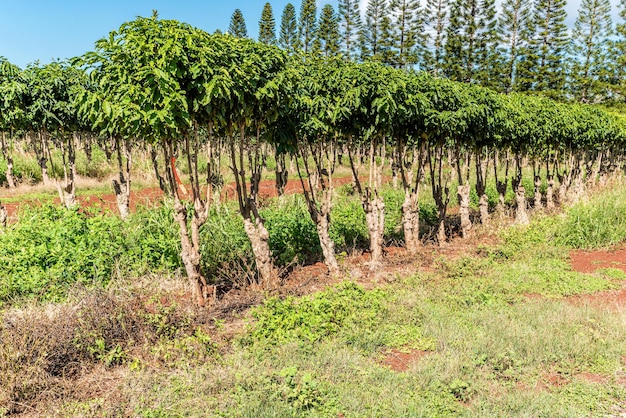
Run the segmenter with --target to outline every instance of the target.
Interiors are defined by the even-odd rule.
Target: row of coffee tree
[[[269,234],[259,213],[259,186],[268,153],[276,158],[276,185],[281,192],[288,177],[285,155],[292,158],[312,220],[316,226],[326,265],[332,273],[339,269],[329,231],[333,198],[333,174],[340,164],[349,166],[366,216],[373,268],[383,257],[384,201],[380,191],[388,172],[406,194],[402,209],[402,224],[407,249],[413,253],[420,245],[419,196],[423,187],[429,187],[439,212],[438,243],[446,242],[445,215],[452,197],[458,198],[462,236],[471,234],[470,197],[472,185],[479,199],[480,222],[487,224],[490,214],[486,189],[488,180],[495,182],[499,197],[498,209],[503,209],[508,185],[514,190],[517,221],[528,222],[527,201],[537,208],[577,198],[587,183],[594,183],[622,169],[626,125],[620,117],[590,106],[562,104],[544,98],[513,94],[504,94],[419,73],[394,69],[374,62],[354,63],[340,59],[289,55],[275,47],[227,35],[212,35],[183,23],[155,18],[137,18],[96,43],[95,50],[67,64],[55,63],[22,71],[3,62],[2,77],[3,101],[0,116],[4,159],[11,163],[9,138],[22,137],[38,154],[43,172],[48,167],[51,146],[59,149],[64,169],[58,187],[66,205],[73,206],[76,149],[95,139],[111,141],[120,173],[114,184],[122,217],[129,213],[131,159],[133,146],[148,150],[160,186],[174,202],[174,217],[180,228],[181,256],[198,305],[205,304],[212,293],[212,280],[201,270],[201,226],[206,222],[214,193],[222,184],[221,162],[225,159],[234,179],[238,206],[253,251],[260,283],[272,289],[281,283],[269,246]],[[176,170],[176,160],[183,161],[190,176],[181,181]],[[524,189],[522,179],[533,174],[534,191]],[[451,196],[451,183],[458,183],[457,196]]]

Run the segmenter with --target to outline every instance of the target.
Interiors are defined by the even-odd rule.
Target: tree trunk
[[[45,187],[51,183],[47,165],[50,153],[48,145],[47,136],[47,132],[43,132],[45,133],[40,133],[40,135],[42,146],[42,156],[39,160],[39,164],[41,168],[42,172],[42,181]]]
[[[7,156],[6,158],[7,164],[7,168],[5,173],[9,189],[12,189],[16,187],[16,185],[13,174],[13,160],[12,158]]]
[[[269,234],[262,219],[258,217],[253,221],[250,217],[244,217],[244,229],[251,243],[257,269],[259,273],[261,281],[261,285],[265,288],[270,289],[277,289],[280,285],[280,278],[273,264],[269,244]]]
[[[350,142],[348,151],[355,189],[361,198],[363,209],[365,213],[370,242],[371,259],[370,264],[370,269],[375,271],[383,257],[384,229],[384,209],[385,207],[383,199],[378,193],[382,177],[382,172],[385,162],[385,138],[382,138],[382,142],[380,160],[380,164],[377,163],[376,154],[378,147],[377,139],[372,140],[370,144],[369,157],[369,177],[368,186],[364,188],[361,185],[358,174],[358,168],[354,162],[352,145]]]
[[[363,201],[363,206],[365,213],[370,239],[370,245],[372,269],[375,269],[377,264],[382,260],[384,237],[384,208],[385,206],[382,198],[376,194],[376,196],[372,199],[368,197],[369,193],[366,193],[366,197]]]
[[[321,247],[323,253],[324,261],[329,271],[332,275],[336,275],[339,271],[339,266],[335,254],[335,245],[330,236],[330,212],[331,210],[330,199],[325,198],[318,216],[315,222]]]
[[[587,186],[591,187],[595,186],[598,182],[600,172],[602,167],[604,156],[604,152],[600,152],[599,151],[592,168],[590,174],[588,174],[587,182]]]
[[[205,278],[202,273],[200,263],[201,259],[198,246],[193,244],[192,240],[189,239],[189,233],[187,223],[187,210],[184,204],[177,198],[175,198],[174,217],[179,225],[181,244],[181,256],[192,291],[193,296],[199,306],[205,306],[206,302],[209,297],[208,292],[208,286]]]
[[[7,208],[3,206],[1,202],[0,203],[0,228],[5,229],[6,229],[7,225],[8,213]]]
[[[458,186],[457,192],[459,203],[459,214],[461,222],[461,232],[463,238],[467,238],[470,236],[470,232],[472,228],[472,224],[470,218],[470,213],[469,209],[470,201],[470,185],[468,184]]]
[[[505,197],[508,185],[508,180],[506,177],[503,181],[496,181],[496,187],[498,194],[498,202],[496,207],[496,211],[501,215],[505,213]]]
[[[399,171],[399,165],[402,162],[396,161],[397,160],[393,158],[391,166],[392,170],[392,186],[394,190],[398,189],[399,185],[399,175],[398,177]]]
[[[515,189],[516,201],[516,217],[515,219],[516,223],[524,225],[529,223],[530,221],[527,210],[527,204],[525,194],[525,188],[521,184],[521,180]]]
[[[420,227],[419,206],[418,198],[419,196],[417,192],[412,193],[406,189],[405,194],[405,198],[402,207],[402,222],[406,248],[409,253],[415,254],[421,246],[421,242],[419,238]]]
[[[444,174],[443,165],[443,144],[438,144],[434,146],[434,150],[430,147],[427,148],[428,163],[431,181],[432,194],[436,204],[438,212],[438,221],[437,241],[439,246],[446,246],[446,239],[445,222],[447,207],[450,199],[448,183],[450,178]]]
[[[479,211],[481,224],[486,225],[489,220],[489,201],[486,192],[486,183],[488,172],[488,166],[489,158],[484,156],[482,152],[476,152],[476,175],[477,179],[475,188],[476,192],[479,197]]]
[[[538,210],[542,209],[543,206],[542,201],[542,194],[540,189],[542,184],[542,180],[540,176],[535,174],[534,179],[534,210]]]
[[[489,219],[489,204],[488,195],[483,193],[480,197],[479,202],[479,207],[481,223],[482,224],[484,225],[488,223]]]
[[[123,182],[119,182],[115,178],[112,181],[116,197],[116,201],[119,212],[122,219],[126,219],[130,214],[130,183],[125,181]]]
[[[123,147],[118,138],[116,138],[119,181],[115,179],[112,180],[113,186],[115,192],[117,205],[122,219],[126,219],[130,213],[130,200],[131,186],[130,171],[132,158],[130,148],[130,143],[123,139]],[[123,156],[127,157],[124,165]]]
[[[286,168],[285,153],[278,154],[276,151],[275,156],[275,160],[276,164],[275,171],[275,182],[278,196],[283,196],[288,180],[288,171]]]
[[[67,209],[72,209],[77,206],[76,197],[76,187],[75,180],[77,175],[75,159],[76,155],[75,150],[78,143],[78,133],[73,133],[71,138],[68,139],[67,148],[61,139],[61,150],[63,154],[64,186],[61,186],[60,181],[56,181],[60,197],[62,201]]]
[[[554,195],[554,187],[555,183],[553,175],[548,175],[547,178],[546,202],[546,206],[547,210],[552,211],[555,207],[554,198],[553,193]]]
[[[7,162],[7,168],[5,174],[7,180],[8,186],[11,189],[15,188],[16,186],[13,174],[13,163],[12,152],[9,152],[9,148],[6,141],[6,134],[3,130],[0,137],[1,141],[0,147],[3,156]]]

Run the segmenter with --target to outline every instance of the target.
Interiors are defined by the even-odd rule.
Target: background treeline
[[[287,4],[277,21],[270,3],[266,3],[259,21],[258,41],[279,46],[286,51],[314,52],[326,56],[340,55],[347,59],[359,61],[375,60],[397,68],[413,68],[429,72],[433,75],[486,86],[501,92],[531,92],[562,100],[590,103],[623,101],[625,93],[626,4],[621,0],[619,6],[619,22],[612,22],[612,7],[609,0],[582,0],[573,29],[565,25],[567,16],[565,0],[504,0],[497,6],[494,0],[367,0],[362,11],[359,0],[339,0],[337,10],[327,3],[318,11],[315,0],[303,0],[298,11],[292,3]],[[249,37],[242,12],[238,8],[232,16],[228,32],[237,37]]]
[[[3,93],[0,124],[6,183],[14,186],[12,166],[16,148],[36,154],[43,182],[54,183],[66,208],[76,208],[77,155],[83,150],[87,160],[95,143],[117,167],[120,174],[112,181],[121,217],[128,218],[133,154],[141,149],[160,186],[173,203],[172,215],[178,227],[181,259],[199,305],[215,293],[215,277],[209,276],[202,254],[208,250],[202,232],[214,208],[219,207],[226,176],[232,181],[231,191],[256,267],[251,280],[271,289],[282,283],[259,193],[261,181],[271,169],[278,194],[282,196],[289,174],[300,181],[306,208],[316,232],[324,261],[332,274],[339,270],[331,213],[336,200],[334,176],[341,168],[352,177],[352,189],[365,217],[372,269],[384,256],[385,225],[388,209],[383,187],[389,182],[402,191],[401,238],[409,251],[416,252],[424,237],[420,212],[420,196],[429,189],[436,211],[434,240],[443,246],[450,236],[447,210],[452,198],[458,201],[459,234],[468,237],[474,223],[487,224],[494,212],[502,214],[511,203],[518,223],[528,222],[528,208],[540,209],[578,200],[587,188],[623,172],[626,125],[622,117],[585,104],[567,104],[517,93],[502,94],[486,88],[372,61],[362,63],[314,54],[289,54],[277,47],[226,34],[210,34],[181,22],[159,19],[156,15],[126,23],[96,43],[94,51],[67,62],[30,66],[23,70],[3,61],[0,87]],[[478,216],[471,217],[470,204],[473,194],[477,200]],[[492,184],[498,197],[490,202],[486,187]]]

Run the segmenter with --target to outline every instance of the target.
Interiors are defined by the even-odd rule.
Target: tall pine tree
[[[537,0],[535,7],[533,19],[533,29],[529,45],[521,62],[518,67],[519,83],[520,90],[527,90],[539,92],[554,98],[563,97],[567,71],[566,54],[569,41],[565,21],[567,15],[565,10],[566,0]]]
[[[319,21],[319,25],[316,32],[316,45],[318,45],[319,51],[321,53],[326,57],[335,55],[339,52],[340,44],[339,23],[339,19],[335,12],[331,4],[327,4],[322,7]]]
[[[416,64],[418,60],[418,51],[425,49],[425,39],[423,36],[423,21],[420,15],[419,2],[416,0],[391,0],[390,7],[392,18],[394,33],[395,64],[399,67],[406,68]]]
[[[607,68],[609,37],[612,33],[611,5],[609,0],[582,0],[578,15],[572,35],[572,44],[571,54],[574,59],[572,67],[572,86],[571,90],[577,100],[584,102],[596,101],[605,95],[602,81],[606,80]]]
[[[445,56],[443,65],[445,74],[450,78],[457,81],[474,82],[491,85],[494,74],[498,72],[496,22],[496,14],[493,0],[454,0],[451,8],[449,22],[446,32]]]
[[[305,53],[311,52],[314,40],[315,40],[315,34],[317,27],[317,13],[316,0],[302,0],[298,29],[300,44],[301,47]]]
[[[430,34],[427,48],[423,51],[422,58],[424,69],[432,73],[435,77],[439,76],[441,71],[445,52],[445,39],[449,5],[447,0],[427,0],[426,6],[424,10],[424,16],[425,32]]]
[[[616,36],[611,45],[610,51],[611,55],[610,64],[611,72],[609,80],[607,80],[611,90],[610,95],[610,99],[614,101],[623,100],[626,96],[626,0],[620,0],[619,7],[619,13],[620,19],[616,25]]]
[[[240,9],[236,9],[232,15],[228,31],[228,33],[236,37],[245,38],[247,37],[247,31],[245,21],[242,13]]]
[[[502,10],[499,21],[498,29],[499,35],[503,45],[503,64],[504,69],[503,74],[504,91],[507,93],[517,90],[517,67],[525,49],[528,45],[532,21],[532,12],[531,3],[526,0],[505,0],[502,6]]]
[[[268,1],[264,6],[259,24],[259,35],[258,40],[263,43],[275,46],[276,42],[275,21],[271,5]]]
[[[497,13],[494,0],[480,0],[479,9],[480,14],[478,23],[479,31],[477,35],[476,60],[474,72],[476,81],[480,84],[487,87],[498,90],[503,90],[503,63],[498,32],[498,26]]]
[[[359,0],[339,0],[338,7],[339,22],[341,41],[341,51],[347,59],[355,58],[359,32],[362,26],[359,5]]]
[[[293,52],[299,48],[299,42],[296,15],[296,9],[292,3],[288,3],[285,7],[282,14],[281,19],[280,33],[278,41],[278,45],[282,48],[290,52]]]
[[[361,60],[373,59],[383,61],[388,60],[393,42],[392,35],[392,26],[389,15],[388,5],[386,0],[369,0],[366,10],[365,18],[365,22],[360,32],[359,39],[360,37]]]

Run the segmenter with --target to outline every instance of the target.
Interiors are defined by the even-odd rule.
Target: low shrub
[[[27,208],[22,211],[21,220],[5,233],[0,235],[0,269],[2,276],[0,283],[0,303],[17,297],[36,296],[43,300],[57,300],[63,297],[69,285],[79,283],[89,286],[103,286],[109,281],[126,249],[127,236],[123,233],[125,228],[120,218],[87,211],[82,213],[77,210],[68,210],[50,205],[45,205],[40,208]]]

